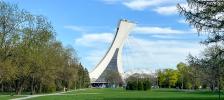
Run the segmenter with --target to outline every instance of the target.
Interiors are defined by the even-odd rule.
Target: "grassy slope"
[[[189,92],[179,91],[170,89],[166,89],[160,90],[162,89],[157,90],[143,91],[127,91],[120,89],[86,89],[88,90],[73,91],[75,92],[66,93],[65,95],[47,96],[35,98],[29,99],[32,100],[116,100],[126,100],[124,99],[133,100],[137,100],[135,99],[142,100],[217,100],[218,95],[208,92],[199,92],[201,91]],[[223,100],[224,100],[224,98],[222,98]]]

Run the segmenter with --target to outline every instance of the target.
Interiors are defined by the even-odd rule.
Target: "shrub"
[[[146,90],[144,91],[151,89],[151,83],[149,79],[150,78],[144,77],[139,77],[139,75],[133,75],[129,77],[128,77],[126,81],[127,85],[126,86],[126,90],[137,90],[141,91],[142,90]]]

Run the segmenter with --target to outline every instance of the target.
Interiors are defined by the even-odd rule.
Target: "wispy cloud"
[[[167,35],[155,34],[157,35],[152,35],[153,38],[166,39],[179,39],[179,37],[172,35]]]
[[[87,31],[83,28],[83,27],[71,25],[66,25],[68,26],[64,26],[64,28],[69,29],[74,31],[81,32],[82,33]]]
[[[136,34],[149,35],[153,38],[168,39],[174,39],[178,38],[177,36],[181,35],[185,35],[191,33],[196,33],[197,31],[195,29],[183,30],[174,29],[169,27],[163,27],[145,26],[136,26],[131,34]],[[75,44],[89,47],[94,45],[91,44],[104,43],[109,43],[113,40],[114,34],[109,32],[103,32],[101,33],[86,33],[84,34],[80,37],[76,39],[75,40]],[[82,31],[82,27],[79,27],[76,29],[76,27],[73,28],[76,30],[78,30]]]
[[[173,29],[169,27],[160,27],[146,26],[137,26],[134,30],[135,33],[138,34],[162,34],[166,35],[175,34],[180,34],[189,33],[189,31],[185,31],[181,30]]]
[[[181,19],[176,22],[183,24],[188,24],[185,19]]]
[[[94,46],[91,44],[96,43],[110,43],[112,40],[114,36],[112,33],[90,33],[86,34],[83,34],[83,36],[75,40],[75,42],[77,45],[88,46]]]
[[[141,11],[146,10],[151,10],[157,12],[158,14],[165,15],[171,15],[176,14],[178,13],[176,5],[178,4],[176,3],[181,3],[182,6],[187,6],[184,1],[178,0],[102,0],[107,4],[114,4],[119,3],[133,10]]]
[[[161,38],[175,38],[176,35],[182,35],[190,33],[196,33],[196,31],[192,29],[186,30],[182,30],[174,29],[170,27],[163,27],[147,26],[136,26],[131,34],[139,34],[148,35],[152,35],[152,37]],[[76,44],[81,44],[85,46],[87,46],[92,42],[108,43],[111,42],[114,34],[112,33],[107,32],[103,32],[101,33],[86,33],[84,34],[80,37],[75,40]],[[71,29],[73,29],[75,31],[83,31],[83,27],[76,27],[72,26]]]
[[[137,26],[134,30],[135,35],[136,34],[140,34],[151,35],[150,39],[146,39],[133,37],[129,37],[128,41],[125,44],[125,46],[123,50],[123,55],[124,67],[125,71],[126,71],[138,68],[148,68],[154,71],[157,69],[162,68],[173,68],[177,65],[176,64],[182,61],[185,61],[186,56],[190,53],[197,55],[200,51],[202,48],[198,41],[183,41],[180,39],[176,39],[177,37],[186,36],[186,33],[193,32],[195,32],[195,30],[182,30],[174,29],[170,27],[165,27],[143,26]],[[90,33],[82,34],[82,36],[76,39],[75,42],[76,45],[83,47],[89,50],[82,59],[89,63],[86,66],[90,68],[91,69],[95,68],[94,67],[101,59],[106,52],[113,39],[114,35],[115,34],[108,32],[99,33],[101,32],[97,33]]]
[[[125,60],[124,61],[126,69],[132,69],[136,67],[136,66],[143,67],[147,67],[153,70],[155,70],[161,68],[174,68],[178,62],[185,61],[187,55],[190,53],[194,55],[198,55],[200,51],[201,51],[203,47],[197,42],[199,41],[191,41],[171,40],[148,40],[137,38],[131,38],[137,43],[129,43],[130,48],[129,51],[132,51],[127,54],[126,55],[128,56],[124,56],[122,57],[127,57],[123,59]],[[127,63],[127,59],[129,60],[129,64]]]
[[[165,68],[175,68],[175,67],[177,63],[185,61],[187,55],[190,53],[197,56],[202,49],[202,46],[196,41],[192,41],[188,42],[179,40],[147,40],[139,38],[134,38],[133,36],[130,40],[130,37],[128,41],[125,45],[123,52],[123,57],[124,69],[125,71],[129,71],[135,69],[139,69],[144,68],[151,69],[147,71],[153,72],[158,69]],[[107,48],[97,48],[99,49],[95,49],[88,53],[88,54],[85,58],[91,65],[91,66],[95,66],[102,58],[106,52]]]
[[[177,7],[175,6],[166,6],[162,7],[158,7],[155,9],[153,10],[162,15],[171,15],[179,13],[178,12]]]
[[[143,10],[149,7],[158,5],[163,2],[167,0],[129,0],[131,1],[123,2],[123,5],[127,6],[127,7],[132,9],[135,10]]]
[[[154,11],[158,13],[158,14],[165,15],[171,15],[178,14],[178,10],[176,6],[176,4],[169,6],[159,6],[154,9]],[[188,7],[186,3],[181,3],[180,5],[188,9]]]

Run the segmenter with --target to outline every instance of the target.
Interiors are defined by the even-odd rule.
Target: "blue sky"
[[[190,53],[197,56],[203,47],[199,43],[204,37],[198,37],[196,31],[185,22],[184,18],[177,13],[176,4],[179,3],[185,7],[187,3],[182,0],[5,0],[5,1],[18,4],[20,8],[22,8],[36,15],[40,14],[46,16],[51,22],[57,33],[57,39],[62,42],[64,46],[72,46],[76,50],[82,64],[91,71],[106,52],[113,38],[117,24],[120,19],[127,19],[135,22],[137,25],[126,42],[123,52],[124,68],[125,71],[145,71],[150,72],[162,68],[174,68],[178,62],[185,62],[186,56]]]

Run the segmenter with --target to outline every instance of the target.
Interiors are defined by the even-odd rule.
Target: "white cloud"
[[[135,69],[131,69],[125,72],[124,74],[124,78],[126,78],[135,73],[142,73],[151,75],[154,74],[154,73],[151,68],[133,68]]]
[[[162,7],[158,7],[155,9],[153,10],[162,15],[171,15],[179,13],[178,12],[177,7],[175,6],[166,6]]]
[[[153,36],[151,37],[160,38],[166,38],[166,39],[168,38],[173,39],[171,38],[176,38],[175,34],[176,35],[179,35],[189,33],[196,33],[196,31],[192,29],[186,31],[173,29],[169,27],[161,27],[145,26],[138,26],[134,28],[133,33],[134,34],[149,34]],[[110,43],[112,40],[114,36],[114,34],[113,33],[109,33],[105,32],[106,33],[91,33],[83,34],[79,39],[78,37],[75,41],[76,44],[86,46],[91,46],[93,42],[94,43]],[[78,27],[77,31],[80,28],[81,31],[82,27]],[[77,28],[75,27],[71,27],[75,29]]]
[[[176,5],[178,4],[176,3],[180,3],[180,5],[186,8],[187,8],[187,6],[186,2],[185,2],[181,0],[102,0],[107,4],[112,4],[119,3],[133,10],[139,10],[137,11],[148,10],[146,9],[150,10],[150,9],[162,15],[169,15],[176,14],[178,13]]]
[[[182,2],[179,0],[123,0],[125,1],[121,2],[123,5],[131,9],[136,10],[143,10],[148,9],[152,7],[156,7],[165,5],[176,4],[179,2]]]
[[[174,40],[176,39],[176,35],[181,36],[182,34],[186,35],[185,33],[193,32],[196,30],[190,30],[186,31],[173,29],[174,28],[164,27],[142,26],[138,26],[134,29],[134,33],[141,34],[149,34],[152,36],[152,40],[148,39],[136,38],[129,37],[127,41],[123,50],[123,54],[124,68],[125,71],[132,70],[137,68],[141,69],[142,68],[147,68],[151,70],[151,71],[155,71],[156,69],[165,68],[175,68],[176,64],[182,61],[185,61],[186,57],[189,53],[192,53],[193,55],[197,55],[202,48],[199,43],[199,41],[188,41]],[[85,66],[89,68],[89,70],[93,69],[96,64],[101,60],[103,56],[106,52],[112,41],[115,34],[106,32],[104,33],[96,33],[82,34],[82,36],[81,37],[76,39],[75,42],[77,46],[81,46],[90,50],[84,54],[86,55],[82,57],[82,61],[83,61]],[[168,38],[170,40],[165,40]],[[159,38],[159,40],[157,39],[154,38]]]
[[[124,71],[127,71],[139,69],[139,71],[142,71],[142,69],[147,69],[147,71],[151,73],[158,69],[165,68],[175,68],[176,64],[180,62],[185,62],[186,58],[188,55],[190,53],[194,55],[199,55],[200,51],[204,48],[197,41],[185,42],[187,41],[173,40],[168,41],[166,40],[148,40],[137,38],[129,38],[128,42],[126,43],[125,44],[123,51],[123,55]],[[88,53],[88,55],[84,57],[84,60],[89,63],[93,67],[89,68],[92,70],[96,65],[102,58],[106,52],[108,48],[97,48],[99,49],[95,49]]]
[[[178,23],[184,24],[188,24],[185,19],[181,19],[177,21],[179,22]]]
[[[188,33],[186,31],[178,30],[173,29],[169,27],[157,27],[145,26],[141,27],[143,26],[137,26],[134,30],[135,33],[140,34],[167,34],[165,35],[172,34],[181,34]]]
[[[154,37],[161,38],[173,38],[176,37],[174,36],[178,34],[182,35],[180,34],[191,33],[189,32],[193,33],[195,32],[194,30],[190,30],[186,31],[173,29],[169,27],[161,27],[145,26],[137,26],[136,28],[135,26],[133,33],[136,34],[150,34]],[[113,33],[109,33],[105,32],[106,33],[91,33],[83,34],[79,39],[78,37],[75,41],[76,44],[84,45],[82,46],[88,46],[92,43],[98,42],[99,43],[110,43],[112,40],[114,36],[114,34]],[[75,30],[82,30],[82,27],[70,27],[73,28]],[[174,35],[172,36],[168,37],[170,36],[167,35]]]
[[[169,6],[159,6],[153,10],[159,14],[164,15],[169,15],[178,14],[178,10],[176,4]],[[180,5],[185,8],[188,9],[189,9],[187,4],[185,3],[181,3]]]
[[[179,37],[171,35],[165,35],[155,34],[157,35],[153,35],[151,36],[155,38],[166,39],[175,39],[179,38]]]
[[[114,36],[112,33],[91,33],[93,34],[89,33],[91,34],[85,34],[81,37],[75,40],[75,43],[79,45],[87,46],[91,46],[93,42],[94,43],[110,43],[112,40]]]
[[[123,4],[129,8],[133,9],[134,10],[143,10],[151,6],[155,6],[167,0],[129,0],[131,1],[123,2]]]
[[[71,25],[67,25],[69,26],[64,26],[64,28],[68,29],[79,32],[83,32],[82,33],[86,31],[83,27]]]
[[[133,41],[135,41],[135,43],[129,43],[129,49],[125,51],[129,51],[126,55],[128,56],[123,56],[126,71],[127,70],[134,69],[136,68],[136,66],[140,68],[149,68],[153,70],[154,72],[156,69],[165,68],[175,68],[176,64],[180,62],[184,62],[186,60],[186,56],[190,53],[194,55],[198,55],[200,51],[201,51],[203,47],[200,45],[198,41],[193,41],[189,42],[177,40],[146,40],[137,38],[133,38]]]

